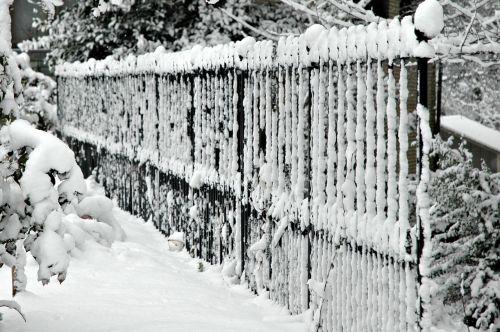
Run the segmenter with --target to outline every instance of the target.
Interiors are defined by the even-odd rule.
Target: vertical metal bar
[[[437,69],[437,75],[434,83],[436,86],[434,91],[436,95],[435,98],[435,117],[434,126],[431,128],[433,137],[434,137],[440,133],[440,124],[442,96],[442,64],[440,60],[435,63],[435,72]],[[430,167],[431,171],[436,171],[438,167],[438,157],[439,156],[435,155],[430,158]]]
[[[436,62],[437,71],[436,90],[436,110],[435,125],[433,129],[433,134],[434,136],[440,133],[440,123],[442,96],[442,66],[443,68],[441,61],[437,61],[439,62]]]
[[[417,62],[418,82],[418,103],[427,108],[428,104],[428,62],[428,58],[418,58]],[[421,219],[418,212],[418,206],[417,208],[417,220],[416,259],[417,283],[417,287],[420,287],[422,281],[422,277],[419,267],[424,245],[424,237]],[[420,181],[422,170],[422,165],[423,143],[420,127],[420,121],[419,119],[417,132],[418,136],[418,152],[417,159],[418,163],[417,172],[417,179]],[[417,309],[418,313],[418,324],[419,330],[422,330],[421,321],[423,310],[422,301],[420,295],[418,295],[418,305]]]
[[[194,116],[196,111],[195,102],[195,75],[197,74],[190,74],[188,78],[190,86],[191,103],[190,108],[188,111],[188,129],[187,127],[188,135],[190,140],[191,148],[191,161],[194,162],[195,141],[194,120]]]
[[[235,77],[237,85],[237,90],[236,92],[238,97],[237,104],[237,118],[238,128],[237,137],[238,171],[240,175],[240,193],[242,193],[244,189],[243,183],[244,163],[244,115],[244,87],[245,73],[241,70],[235,70]],[[248,236],[247,231],[247,219],[246,206],[240,201],[236,203],[240,205],[240,212],[241,232],[240,236],[241,246],[240,245],[241,250],[240,254],[241,260],[241,269],[243,272],[245,265],[245,261],[246,241]]]

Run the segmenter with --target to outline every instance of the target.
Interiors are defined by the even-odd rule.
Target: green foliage
[[[500,310],[500,215],[498,207],[500,199],[500,173],[494,174],[483,165],[482,169],[477,169],[472,166],[472,155],[464,148],[464,142],[456,149],[451,149],[451,141],[445,142],[438,138],[434,142],[433,154],[439,158],[439,168],[433,176],[430,191],[434,204],[431,210],[433,222],[433,247],[434,267],[431,273],[436,282],[441,285],[439,295],[445,305],[449,307],[454,315],[461,315],[467,325],[482,329],[488,329],[495,321],[499,324]]]

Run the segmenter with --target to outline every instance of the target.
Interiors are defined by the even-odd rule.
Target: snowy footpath
[[[204,272],[198,272],[199,260],[193,259],[185,252],[169,252],[165,238],[155,230],[151,223],[146,223],[115,208],[115,217],[119,220],[127,235],[125,242],[116,242],[109,248],[94,244],[71,261],[66,281],[60,286],[54,277],[46,287],[37,281],[37,266],[33,258],[29,255],[27,266],[28,284],[27,291],[16,296],[16,300],[20,303],[27,318],[26,324],[16,312],[2,309],[3,319],[0,323],[0,332],[46,332],[105,332],[218,331],[290,331],[306,331],[305,325],[299,317],[288,316],[285,310],[264,298],[255,296],[243,285],[228,286],[221,277],[220,267],[203,264]],[[0,299],[10,299],[10,269],[3,267],[0,271]]]

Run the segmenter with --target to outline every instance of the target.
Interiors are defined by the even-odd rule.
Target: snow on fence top
[[[466,138],[474,141],[492,149],[500,153],[500,132],[490,128],[470,119],[460,115],[452,115],[450,116],[445,116],[441,117],[441,126]]]
[[[212,70],[218,68],[259,68],[272,66],[277,64],[284,65],[296,64],[306,66],[323,61],[332,61],[342,64],[368,60],[368,59],[392,61],[397,58],[408,57],[431,57],[435,54],[433,48],[425,41],[418,42],[415,32],[415,27],[411,16],[400,19],[385,20],[365,26],[359,25],[341,29],[333,28],[329,30],[320,25],[313,25],[304,34],[297,36],[281,37],[276,47],[275,43],[271,41],[262,41],[256,42],[253,38],[248,37],[238,42],[210,47],[196,46],[189,50],[173,53],[167,53],[163,47],[159,47],[155,52],[137,56],[129,56],[121,61],[110,58],[98,61],[92,59],[83,63],[78,62],[61,64],[56,69],[56,75],[65,77],[133,74],[150,72],[161,73],[189,72],[197,70]]]

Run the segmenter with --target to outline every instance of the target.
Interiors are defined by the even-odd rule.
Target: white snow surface
[[[229,286],[223,279],[220,266],[211,266],[204,262],[204,272],[198,272],[198,259],[191,258],[186,251],[172,252],[168,250],[167,239],[160,234],[150,222],[146,223],[116,208],[114,214],[128,236],[125,242],[114,242],[111,248],[88,242],[87,248],[71,261],[66,280],[62,285],[54,282],[44,287],[36,281],[37,262],[28,254],[26,270],[28,277],[27,291],[17,295],[15,299],[20,304],[27,319],[26,324],[15,311],[1,308],[3,319],[0,323],[0,331],[19,332],[33,332],[46,331],[59,332],[118,331],[122,332],[193,331],[305,331],[306,327],[301,316],[289,316],[285,309],[274,304],[262,296],[256,297],[243,285]],[[3,266],[0,270],[0,299],[10,299],[10,269]]]
[[[467,139],[469,139],[488,147],[496,151],[500,152],[500,132],[488,127],[461,115],[441,116],[441,126],[450,131],[454,132]]]

